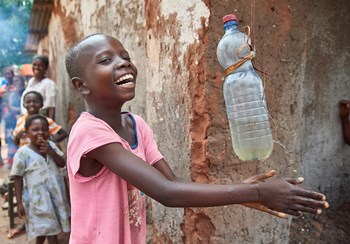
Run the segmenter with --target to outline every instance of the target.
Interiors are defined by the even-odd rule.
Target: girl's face
[[[36,114],[38,114],[43,105],[40,99],[36,94],[30,93],[25,95],[23,103],[24,103],[24,107],[25,107],[29,115]]]
[[[117,39],[106,36],[98,35],[94,37],[91,37],[83,48],[79,60],[81,60],[80,67],[84,67],[82,79],[83,79],[90,92],[89,96],[97,101],[105,107],[112,106],[117,103],[121,104],[134,98],[137,72],[137,68],[132,62],[128,53]]]
[[[32,120],[32,121],[27,130],[26,133],[28,137],[33,145],[40,146],[40,145],[42,142],[47,140],[49,136],[49,130],[48,123],[39,118]]]
[[[44,63],[39,59],[34,59],[32,63],[32,67],[33,73],[34,78],[39,79],[43,79],[45,76],[46,71],[46,67]]]

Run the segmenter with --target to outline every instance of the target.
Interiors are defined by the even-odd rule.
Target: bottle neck
[[[223,26],[225,31],[232,30],[237,30],[237,22],[233,20],[231,21],[229,21],[225,22]]]

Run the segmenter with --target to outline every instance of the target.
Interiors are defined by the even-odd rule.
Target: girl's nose
[[[122,58],[118,58],[116,62],[115,67],[116,69],[130,66],[130,62]]]

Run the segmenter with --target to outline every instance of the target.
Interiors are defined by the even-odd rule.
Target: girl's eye
[[[124,60],[131,61],[131,58],[128,56],[123,57]]]
[[[98,63],[100,64],[104,64],[108,63],[113,59],[106,57],[102,58]]]

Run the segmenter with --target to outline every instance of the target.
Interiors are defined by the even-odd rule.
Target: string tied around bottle
[[[241,60],[233,64],[227,68],[225,70],[225,77],[226,77],[235,70],[242,66],[243,64],[249,60],[251,60],[254,58],[255,54],[253,46],[249,44],[250,36],[250,28],[251,27],[247,26],[243,29],[245,29],[244,34],[245,32],[244,40],[243,44],[241,46],[237,51],[237,55]],[[250,53],[243,57],[240,55],[244,48],[248,48],[250,51]]]

